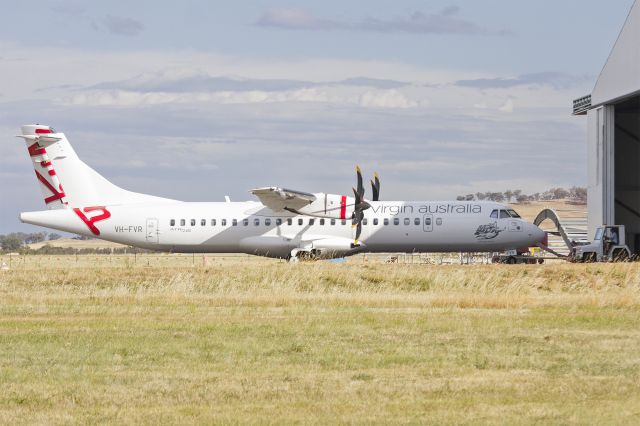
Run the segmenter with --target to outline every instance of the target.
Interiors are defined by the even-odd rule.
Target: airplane
[[[512,208],[495,202],[459,201],[381,201],[379,175],[371,180],[372,200],[366,200],[361,171],[357,168],[357,184],[352,196],[298,191],[274,186],[250,190],[259,201],[232,202],[227,198],[225,202],[187,202],[128,191],[111,183],[79,158],[65,136],[48,125],[23,125],[21,138],[25,140],[48,210],[20,213],[21,222],[151,250],[180,253],[244,253],[294,261],[338,258],[365,252],[498,252],[534,246],[544,241],[546,234],[536,226],[523,220]]]

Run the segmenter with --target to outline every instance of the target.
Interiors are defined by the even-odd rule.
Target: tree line
[[[464,195],[457,196],[457,201],[487,201],[512,203],[513,202],[523,204],[535,201],[562,200],[567,200],[579,204],[586,204],[587,200],[587,189],[584,187],[574,187],[567,189],[560,187],[550,189],[541,193],[539,192],[532,194],[526,194],[520,189],[513,190],[509,189],[502,192],[480,192]]]
[[[16,252],[22,254],[116,254],[139,253],[145,253],[149,251],[147,250],[129,247],[107,248],[80,248],[58,247],[46,244],[37,249],[33,249],[28,246],[30,244],[48,241],[54,241],[60,239],[61,235],[54,233],[41,232],[33,233],[14,232],[9,234],[4,235],[0,234],[0,248],[1,252],[6,253]],[[72,239],[85,240],[89,238],[82,236],[77,236]]]

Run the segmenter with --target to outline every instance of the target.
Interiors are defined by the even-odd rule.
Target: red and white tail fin
[[[24,125],[21,136],[26,142],[29,154],[32,160],[36,176],[40,184],[45,203],[49,209],[55,209],[85,206],[128,204],[147,202],[174,201],[158,197],[127,191],[111,183],[90,167],[80,160],[63,133],[57,133],[52,127],[41,125]]]

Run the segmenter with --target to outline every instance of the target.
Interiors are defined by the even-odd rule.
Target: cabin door
[[[158,243],[158,237],[159,233],[158,228],[158,219],[152,218],[146,218],[146,241],[150,243]]]

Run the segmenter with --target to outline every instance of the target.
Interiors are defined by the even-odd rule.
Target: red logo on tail
[[[94,235],[99,236],[101,231],[95,226],[95,222],[107,219],[111,217],[111,213],[103,206],[94,206],[92,207],[86,207],[82,209],[77,208],[73,208],[73,210],[83,222],[84,222]],[[87,217],[84,213],[89,213],[95,211],[101,211],[102,213],[91,217]]]

